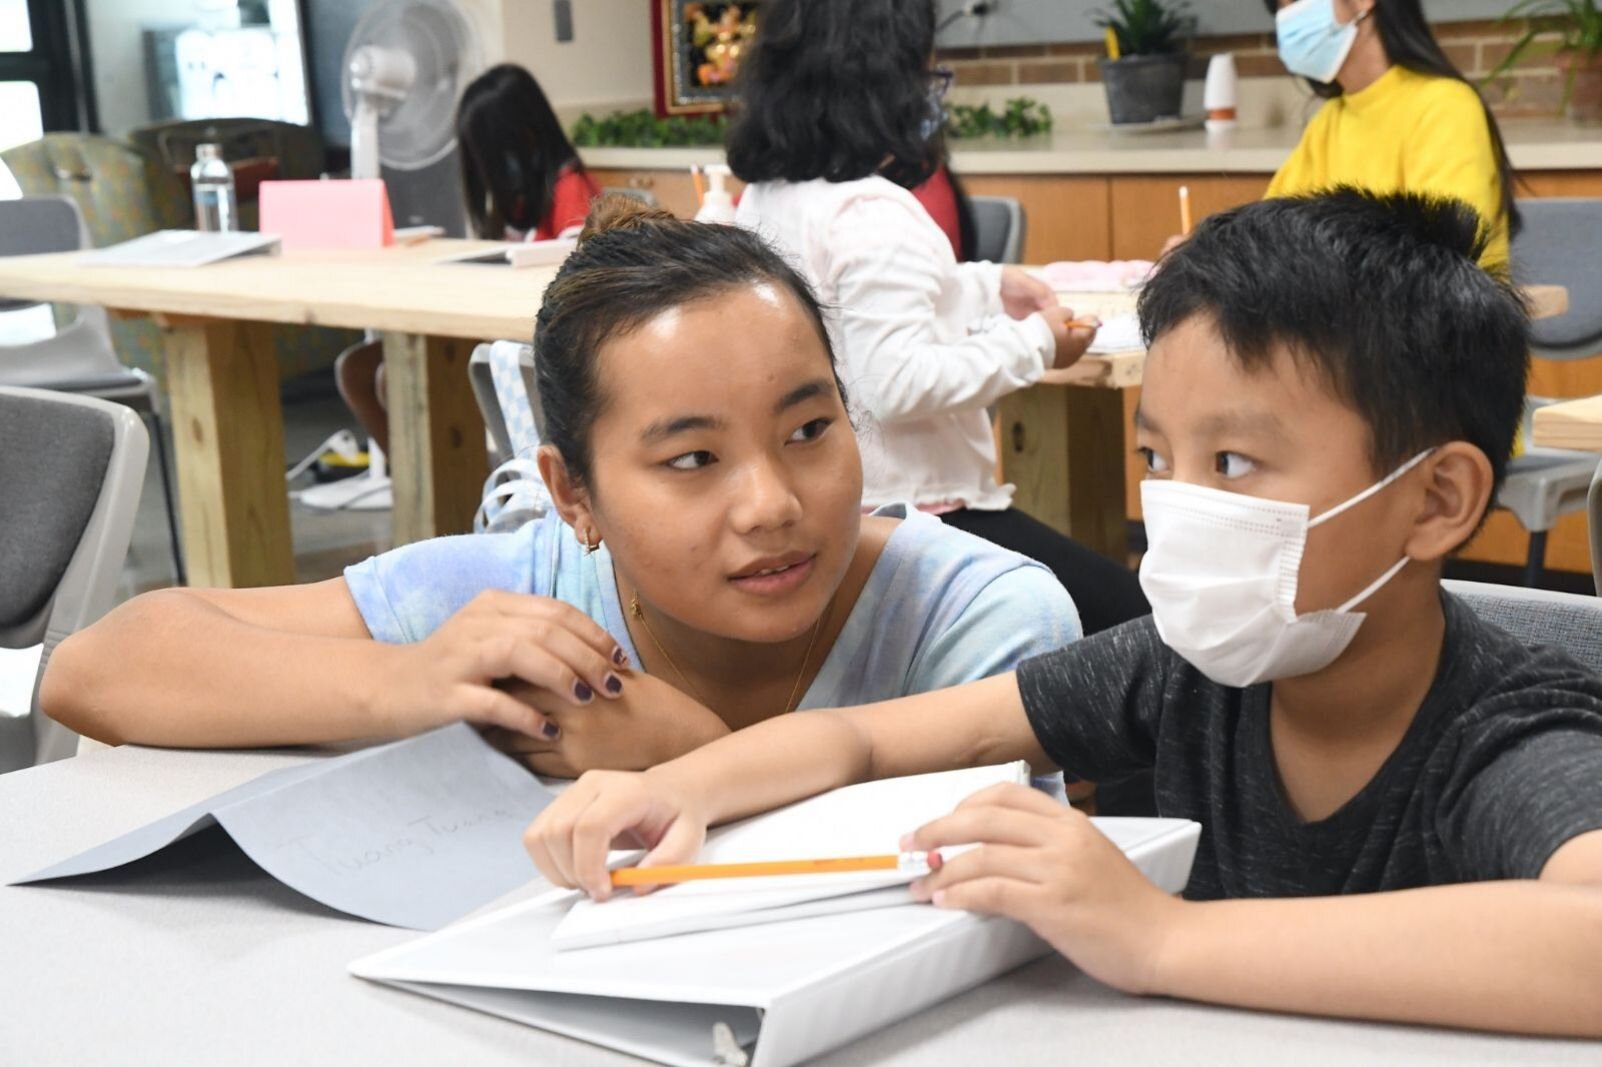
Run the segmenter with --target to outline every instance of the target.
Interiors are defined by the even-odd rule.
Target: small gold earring
[[[601,540],[597,537],[592,543],[589,532],[581,536],[578,530],[574,528],[575,538],[583,546],[586,555],[592,555],[600,548]]]

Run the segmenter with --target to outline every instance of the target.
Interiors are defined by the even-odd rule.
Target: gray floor
[[[390,511],[338,512],[313,511],[291,501],[290,510],[298,582],[310,582],[339,575],[345,566],[391,547]],[[128,555],[118,590],[119,602],[144,591],[176,584],[160,481],[153,452]],[[338,429],[347,428],[361,436],[357,424],[337,394],[330,379],[320,378],[298,383],[284,401],[285,466],[301,458]],[[297,487],[311,484],[308,476],[297,481]]]

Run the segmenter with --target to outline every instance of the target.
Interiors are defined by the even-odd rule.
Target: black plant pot
[[[1114,60],[1105,58],[1099,60],[1100,73],[1105,88],[1111,121],[1115,125],[1149,123],[1161,118],[1178,118],[1181,112],[1187,57],[1184,53],[1130,56]]]

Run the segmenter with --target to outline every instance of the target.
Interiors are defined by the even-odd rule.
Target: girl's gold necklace
[[[658,651],[695,698],[704,705],[708,704],[699,689],[685,674],[658,639],[646,618],[636,592],[631,598],[630,613],[640,623]],[[781,714],[790,712],[793,708],[813,650],[824,621],[831,611],[833,603],[832,597],[815,624],[793,685]]]

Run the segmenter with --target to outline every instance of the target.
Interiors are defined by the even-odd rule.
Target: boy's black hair
[[[1207,218],[1190,239],[1163,258],[1138,300],[1142,332],[1148,344],[1195,315],[1208,316],[1232,356],[1247,369],[1266,367],[1279,345],[1330,384],[1335,395],[1358,412],[1370,429],[1370,455],[1376,473],[1386,473],[1425,449],[1454,440],[1468,441],[1487,455],[1499,486],[1521,421],[1529,363],[1528,314],[1522,299],[1504,277],[1487,272],[1476,263],[1487,240],[1476,211],[1459,201],[1406,193],[1384,195],[1339,187],[1322,195],[1261,201]]]
[[[942,128],[930,99],[930,68],[936,25],[935,0],[769,0],[760,9],[756,37],[740,62],[738,114],[727,135],[727,160],[734,174],[746,182],[826,180],[839,183],[880,174],[907,189],[925,182],[943,159]]]

